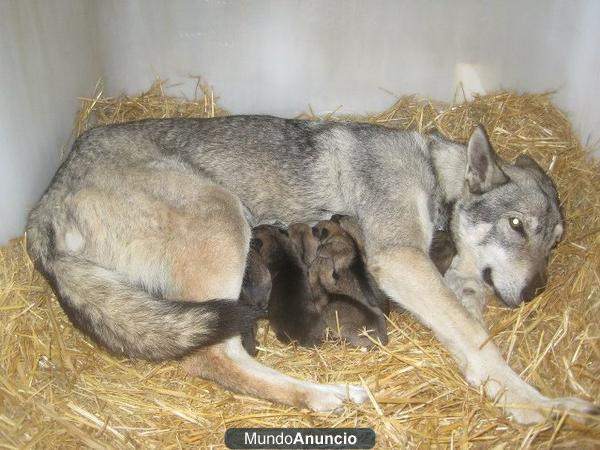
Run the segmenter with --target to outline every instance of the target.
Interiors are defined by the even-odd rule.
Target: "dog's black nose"
[[[544,291],[546,283],[546,276],[542,273],[537,273],[522,290],[521,293],[521,298],[524,302],[528,302]]]

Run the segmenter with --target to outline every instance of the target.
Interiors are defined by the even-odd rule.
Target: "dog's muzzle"
[[[535,275],[522,290],[520,295],[523,302],[528,302],[544,291],[546,284],[547,280],[545,274],[536,273]]]
[[[521,303],[530,301],[545,290],[546,282],[546,276],[541,273],[536,273],[535,276],[530,279],[525,287],[521,290],[519,300],[517,301],[507,301],[496,287],[493,281],[492,272],[491,268],[487,267],[482,272],[482,278],[486,284],[493,288],[495,294],[503,303],[512,308],[518,307]]]

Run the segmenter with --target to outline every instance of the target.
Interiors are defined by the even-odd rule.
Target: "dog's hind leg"
[[[322,412],[338,410],[342,405],[344,401],[349,400],[356,403],[363,403],[367,398],[366,392],[360,387],[352,385],[323,385],[302,381],[286,375],[263,365],[254,359],[244,350],[239,337],[233,337],[223,343],[199,350],[195,354],[184,361],[184,366],[190,374],[214,381],[233,391],[280,403]]]
[[[221,188],[209,187],[213,192],[210,196],[211,212],[189,221],[185,235],[172,240],[173,269],[172,274],[178,297],[192,301],[202,301],[217,298],[229,298],[235,302],[240,293],[250,238],[250,228],[244,217],[242,207],[238,199]],[[309,408],[318,411],[329,411],[339,409],[345,400],[364,402],[367,397],[362,387],[342,385],[323,385],[302,381],[280,373],[261,364],[250,356],[243,347],[239,336],[235,336],[221,343],[197,350],[182,362],[189,374],[214,381],[233,391],[293,406]]]
[[[475,386],[483,385],[488,397],[497,400],[519,423],[535,423],[543,421],[551,410],[572,410],[586,414],[598,414],[598,408],[587,402],[574,398],[548,398],[524,381],[508,366],[497,347],[491,342],[483,326],[466,311],[443,281],[433,263],[423,251],[415,248],[402,247],[376,252],[370,259],[372,272],[382,288],[393,300],[398,302],[432,330],[440,341],[450,350],[469,383]]]

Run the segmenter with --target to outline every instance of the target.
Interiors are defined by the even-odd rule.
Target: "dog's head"
[[[463,194],[456,205],[452,222],[452,229],[460,257],[470,258],[485,283],[492,288],[504,303],[513,307],[530,300],[543,290],[546,282],[546,268],[551,251],[562,237],[563,227],[557,192],[552,181],[535,161],[527,156],[521,156],[513,162],[507,162],[498,158],[492,147],[484,129],[480,126],[473,133],[467,146],[467,164]]]

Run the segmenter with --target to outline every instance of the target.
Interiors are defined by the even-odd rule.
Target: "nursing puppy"
[[[373,343],[365,336],[359,336],[356,332],[368,322],[368,326],[385,346],[388,342],[386,322],[386,316],[390,311],[389,300],[376,284],[368,272],[363,256],[360,251],[363,244],[360,235],[344,230],[337,220],[349,222],[351,220],[334,217],[334,220],[319,221],[312,229],[312,233],[318,240],[319,244],[317,253],[310,266],[308,275],[317,302],[327,313],[330,321],[344,333],[351,332],[345,339],[357,346],[369,346]],[[351,308],[357,312],[349,317],[342,317],[343,327],[338,318]],[[360,316],[361,321],[353,321],[349,318]],[[347,299],[353,299],[351,305]],[[334,315],[337,310],[337,319]]]
[[[378,341],[385,345],[388,341],[386,324],[384,314],[389,314],[389,303],[387,298],[376,297],[381,293],[371,282],[357,245],[352,236],[332,221],[321,221],[311,229],[305,224],[294,224],[290,226],[290,237],[299,250],[307,269],[307,275],[311,289],[313,301],[322,312],[325,324],[332,336],[340,338],[355,346],[362,347],[371,347],[374,341]],[[330,235],[328,240],[323,230],[329,227],[337,228],[334,240],[338,245],[333,247]],[[367,335],[363,335],[364,330]]]
[[[297,248],[290,238],[286,230],[267,225],[261,225],[253,230],[254,240],[260,242],[259,249],[260,259],[255,259],[253,263],[264,266],[270,274],[271,286],[268,301],[268,319],[278,339],[283,342],[297,341],[301,346],[313,346],[321,343],[326,325],[323,318],[322,311],[313,300],[312,292],[308,280],[306,267],[298,252]]]
[[[260,251],[263,245],[263,241],[256,239],[252,239],[250,243],[250,249],[248,254],[245,273],[239,300],[241,304],[248,306],[258,312],[256,319],[264,319],[268,317],[268,308],[272,285],[271,274],[267,266],[263,261]],[[257,323],[253,322],[246,330],[241,333],[242,344],[246,350],[250,355],[255,356],[257,352],[256,347],[256,339]]]
[[[250,258],[246,274],[259,274],[265,272],[250,265],[262,265],[267,268],[271,276],[271,287],[268,312],[270,322],[278,338],[284,342],[296,341],[303,346],[312,346],[320,344],[327,336],[328,329],[332,336],[341,338],[356,346],[371,346],[372,342],[368,337],[359,335],[364,330],[376,330],[372,338],[387,344],[387,337],[383,312],[377,308],[363,306],[365,295],[371,295],[371,290],[362,290],[352,278],[356,276],[363,278],[366,276],[355,270],[352,274],[346,267],[341,267],[339,272],[341,276],[337,284],[335,293],[328,293],[319,283],[319,272],[324,270],[325,266],[317,263],[321,258],[319,254],[319,242],[310,228],[303,224],[294,224],[289,227],[289,232],[272,226],[260,226],[255,229],[253,242],[258,251],[260,258]],[[242,292],[253,291],[257,293],[257,301],[251,303],[257,304],[264,300],[265,289],[254,289],[252,283],[265,277],[249,277],[245,280]],[[255,346],[253,340],[244,335],[244,345],[251,355],[255,353]],[[352,241],[351,236],[345,236],[346,240]],[[245,302],[252,296],[245,295]]]

